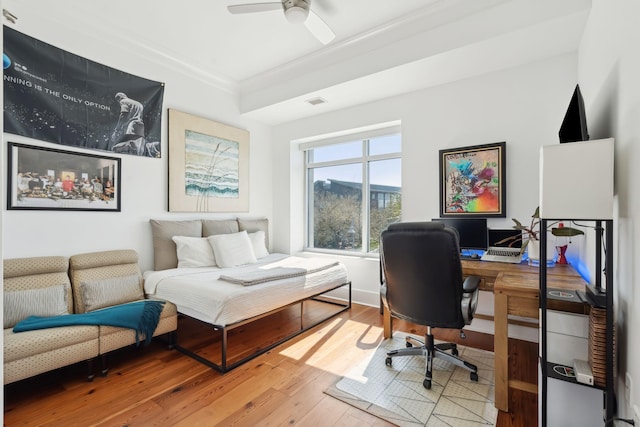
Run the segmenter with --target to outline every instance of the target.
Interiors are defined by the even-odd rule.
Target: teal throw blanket
[[[149,344],[159,321],[160,315],[163,309],[164,301],[145,300],[106,308],[82,314],[72,314],[47,317],[31,316],[15,325],[12,332],[18,332],[66,326],[85,325],[103,325],[134,329],[136,333],[136,345],[139,345],[140,333],[144,336],[145,344]]]

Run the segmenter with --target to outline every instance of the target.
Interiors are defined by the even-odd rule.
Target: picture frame
[[[506,142],[495,143],[440,150],[439,154],[440,198],[440,217],[506,217]]]
[[[249,131],[172,109],[168,109],[169,125],[169,212],[247,212],[249,208]]]
[[[39,146],[8,142],[7,210],[48,210],[121,212],[121,159],[93,154],[55,149]]]

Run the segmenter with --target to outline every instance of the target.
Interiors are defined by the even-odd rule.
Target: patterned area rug
[[[498,412],[494,405],[494,353],[467,347],[458,346],[459,353],[465,360],[478,366],[479,382],[470,381],[469,372],[439,359],[434,359],[432,387],[429,391],[423,387],[425,360],[423,356],[406,356],[394,358],[391,367],[386,366],[385,362],[387,350],[404,348],[406,334],[396,333],[397,337],[385,340],[380,344],[371,358],[366,360],[335,383],[325,393],[369,413],[399,426],[456,427],[495,426]]]

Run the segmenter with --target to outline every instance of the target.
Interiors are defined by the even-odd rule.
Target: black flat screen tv
[[[459,237],[459,245],[461,250],[468,250],[470,249],[487,250],[487,222],[486,218],[434,218],[433,221],[443,222],[447,226],[454,228],[458,231]]]
[[[564,143],[589,140],[586,118],[586,113],[583,98],[578,84],[575,89],[559,131],[559,137],[560,143]]]

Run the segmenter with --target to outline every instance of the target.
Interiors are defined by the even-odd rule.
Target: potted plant
[[[504,243],[511,242],[510,245],[521,242],[521,252],[522,254],[529,245],[528,255],[530,260],[539,260],[539,244],[540,228],[539,207],[537,207],[531,218],[530,226],[523,225],[519,220],[512,218],[515,225],[512,227],[523,232],[520,236],[513,236],[502,240],[497,243]],[[551,229],[551,233],[555,236],[570,237],[585,234],[582,230],[570,227],[552,227],[560,222],[556,221],[548,225],[547,230]]]

